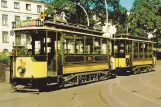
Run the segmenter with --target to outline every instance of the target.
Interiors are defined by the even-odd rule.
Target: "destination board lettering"
[[[37,25],[36,20],[24,20],[26,21],[21,21],[21,27],[36,26]]]

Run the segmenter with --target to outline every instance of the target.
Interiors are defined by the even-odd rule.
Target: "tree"
[[[84,7],[88,14],[90,21],[90,26],[94,26],[97,22],[101,22],[101,26],[102,25],[105,23],[106,19],[106,8],[104,0],[52,0],[47,6],[47,14],[49,14],[53,15],[54,11],[56,10],[57,12],[66,11],[68,9],[70,12],[71,13],[70,18],[68,21],[71,23],[87,25],[87,20],[86,22],[87,17],[83,10],[78,4],[78,3],[83,7]],[[114,24],[123,24],[123,26],[126,22],[126,8],[122,7],[119,3],[119,0],[107,0],[108,8],[109,17],[109,21],[113,23]],[[99,20],[93,20],[93,16],[96,15]],[[124,30],[119,30],[122,31]],[[122,28],[121,26],[120,28]],[[124,26],[123,28],[125,28]]]
[[[48,3],[47,4],[47,8],[46,12],[48,16],[54,17],[54,15],[59,14],[64,11],[65,12],[70,12],[72,14],[76,12],[76,6],[70,1],[72,0],[53,0]]]
[[[117,34],[124,33],[128,33],[127,29],[128,27],[128,20],[127,9],[126,8],[121,6],[120,4],[119,6],[119,11],[115,14],[118,14],[118,18],[119,19],[115,20],[117,27]]]
[[[133,6],[131,10],[130,19],[130,33],[134,35],[139,36],[147,37],[149,33],[152,33],[154,35],[160,35],[161,25],[160,27],[161,23],[161,19],[160,15],[161,4],[160,0],[135,0],[133,4]]]

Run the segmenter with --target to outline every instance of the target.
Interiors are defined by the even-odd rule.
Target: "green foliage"
[[[71,1],[72,0],[53,0],[49,3],[47,3],[47,7],[48,9],[46,11],[47,14],[51,14],[53,16],[55,13],[55,11],[59,12],[59,13],[63,11],[69,10],[71,13],[75,13],[76,8],[75,10],[76,7],[75,6]]]
[[[159,39],[158,42],[158,47],[161,47],[161,39]]]
[[[129,23],[130,21],[130,33],[137,36],[142,36],[147,37],[148,35],[148,33],[153,33],[151,34],[156,35],[160,34],[161,26],[160,27],[161,22],[160,13],[161,4],[160,0],[135,0],[133,6],[131,10],[130,18]]]
[[[55,10],[58,12],[67,11],[67,10],[71,13],[69,23],[71,23],[87,25],[86,16],[83,9],[78,5],[75,4],[80,3],[81,6],[84,7],[88,14],[90,22],[90,26],[92,26],[96,24],[97,22],[101,22],[102,26],[105,23],[106,19],[106,10],[105,1],[103,0],[52,0],[50,4],[49,2],[47,5],[47,9],[48,8],[46,12],[49,14],[53,15]],[[119,4],[120,0],[107,0],[109,17],[110,22],[112,22],[114,24],[125,24],[126,22],[126,14],[127,10]],[[93,20],[93,16],[96,15],[98,19],[97,21]],[[123,27],[122,29],[124,29]]]
[[[7,56],[0,54],[0,64],[9,64],[10,63],[10,59],[9,56]]]

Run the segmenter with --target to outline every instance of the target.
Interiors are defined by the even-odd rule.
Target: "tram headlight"
[[[21,73],[25,73],[26,69],[25,67],[19,66],[17,69],[18,72]]]

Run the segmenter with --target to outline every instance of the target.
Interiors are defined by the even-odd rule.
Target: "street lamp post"
[[[108,7],[107,2],[108,1],[104,0],[106,9],[106,21],[108,25]]]
[[[130,23],[127,23],[127,35],[129,33],[129,29]],[[131,12],[127,12],[127,16],[129,17],[130,13]]]

